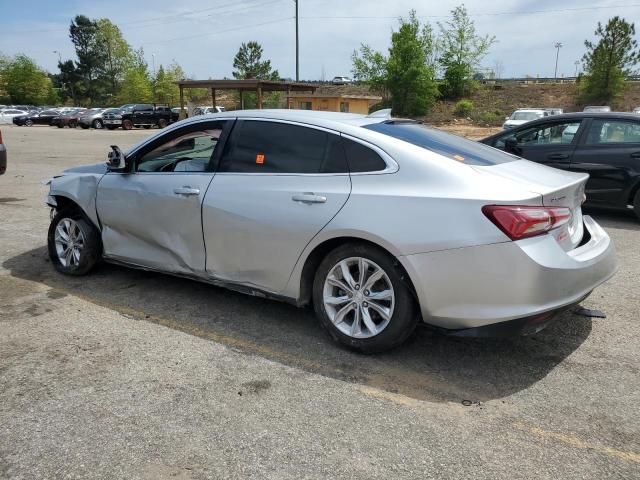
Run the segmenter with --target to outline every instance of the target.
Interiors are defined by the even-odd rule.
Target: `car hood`
[[[82,173],[103,174],[107,173],[107,165],[104,161],[100,163],[92,164],[88,165],[84,165],[67,169],[62,172],[62,175],[75,174]]]

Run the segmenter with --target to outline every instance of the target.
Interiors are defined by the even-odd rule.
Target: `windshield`
[[[533,120],[539,118],[543,116],[543,114],[538,112],[529,112],[521,111],[519,112],[517,111],[512,114],[511,119],[514,120],[528,120],[526,121]]]
[[[426,149],[456,161],[470,165],[489,166],[513,161],[517,158],[486,145],[416,123],[387,121],[387,122],[365,125],[364,128],[378,132]]]

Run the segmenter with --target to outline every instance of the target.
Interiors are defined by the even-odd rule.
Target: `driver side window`
[[[204,172],[208,170],[209,163],[222,132],[223,125],[222,121],[199,126],[195,126],[187,131],[183,130],[171,133],[168,139],[141,156],[136,163],[136,171],[145,173],[192,172]]]

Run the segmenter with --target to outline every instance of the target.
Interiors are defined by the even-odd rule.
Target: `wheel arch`
[[[48,205],[54,208],[59,212],[68,210],[72,211],[76,211],[89,221],[99,230],[101,229],[96,217],[95,219],[74,199],[69,196],[61,194],[56,194],[54,195],[49,195],[47,202]]]
[[[297,304],[301,306],[310,304],[312,300],[313,283],[316,271],[323,259],[333,250],[345,244],[366,244],[382,250],[394,259],[397,267],[401,270],[403,278],[406,282],[417,301],[414,284],[406,268],[400,260],[398,255],[393,252],[392,248],[388,248],[383,241],[378,241],[351,234],[332,237],[318,242],[311,247],[308,247],[306,255],[300,259],[289,282],[290,286],[295,289],[292,293],[297,300]]]

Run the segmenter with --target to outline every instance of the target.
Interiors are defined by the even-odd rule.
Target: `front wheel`
[[[87,274],[96,264],[99,260],[101,255],[101,244],[99,232],[92,224],[79,214],[62,211],[56,214],[51,222],[48,233],[48,248],[49,256],[56,270],[64,274],[78,276]]]
[[[162,129],[166,127],[168,124],[167,120],[162,118],[158,120],[158,127]]]
[[[417,306],[406,274],[394,258],[384,251],[374,246],[363,244],[348,244],[339,247],[331,252],[321,263],[316,273],[313,288],[314,309],[322,325],[329,333],[333,339],[350,348],[365,353],[380,352],[394,348],[404,342],[414,330],[418,321]]]
[[[132,121],[127,119],[128,120],[123,120],[122,124],[122,128],[125,130],[130,130],[133,128],[133,124]]]
[[[93,128],[97,129],[101,129],[103,128],[103,124],[102,120],[98,119],[97,119],[93,121]]]
[[[33,126],[33,121],[29,119],[25,121],[24,125],[29,127]]]

